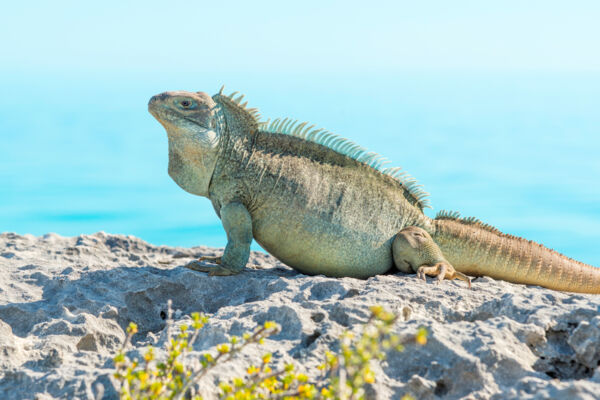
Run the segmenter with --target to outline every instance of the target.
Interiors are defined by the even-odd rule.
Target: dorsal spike
[[[325,146],[336,152],[351,158],[399,182],[412,198],[414,202],[421,210],[429,206],[426,192],[422,190],[422,186],[417,184],[415,179],[398,167],[385,167],[390,161],[374,152],[370,152],[363,147],[347,139],[321,128],[317,128],[313,125],[288,118],[260,121],[260,115],[257,108],[247,108],[248,101],[240,104],[244,94],[234,97],[240,93],[236,91],[225,97],[230,99],[238,107],[256,121],[260,130],[293,136]],[[217,96],[222,95],[224,88],[223,84]]]
[[[308,135],[306,139],[310,141],[315,141],[314,139],[322,132],[325,130],[321,128],[316,128],[318,129],[313,129]]]
[[[287,123],[283,125],[281,129],[283,133],[289,133],[290,128],[296,123],[296,121],[291,119],[290,119],[286,122]]]
[[[441,210],[436,214],[435,219],[456,219],[454,220],[460,219],[460,213],[457,211]]]
[[[239,120],[244,122],[251,130],[262,129],[263,125],[260,120],[260,116],[256,110],[252,111],[245,108],[245,105],[239,105],[240,101],[243,97],[243,94],[236,98],[235,97],[238,92],[234,92],[228,96],[222,94],[224,87],[224,85],[219,92],[213,96],[213,100],[220,104],[220,106],[230,110],[229,116],[235,115]]]
[[[302,133],[302,137],[306,139],[309,132],[313,130],[315,127],[314,123],[313,125],[307,126]]]
[[[308,123],[307,122],[303,122],[296,126],[292,132],[292,135],[302,137],[302,133],[304,128]]]
[[[282,119],[278,118],[276,118],[273,122],[271,127],[269,128],[276,130],[281,123],[282,123]]]
[[[435,220],[452,220],[465,225],[473,225],[490,232],[500,232],[498,229],[491,225],[483,222],[475,217],[461,217],[459,212],[455,211],[450,211],[442,210],[437,213]]]
[[[276,128],[277,131],[280,131],[282,127],[286,122],[287,124],[288,118],[284,118],[284,119],[279,120],[277,125]]]

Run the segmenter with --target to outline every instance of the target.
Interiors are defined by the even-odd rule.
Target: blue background
[[[183,192],[167,175],[167,144],[165,130],[145,111],[148,98],[161,91],[181,89],[214,93],[224,83],[228,91],[239,90],[267,117],[287,116],[316,123],[389,158],[419,180],[430,194],[434,211],[449,209],[476,216],[506,232],[537,241],[587,263],[600,266],[600,160],[598,153],[600,142],[600,2],[517,1],[493,2],[468,1],[380,2],[319,1],[287,2],[103,2],[31,1],[24,4],[3,4],[0,13],[0,230],[39,235],[50,231],[70,236],[98,231],[136,235],[155,244],[225,246],[226,237],[209,201]]]

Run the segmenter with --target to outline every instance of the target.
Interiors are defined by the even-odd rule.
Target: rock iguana
[[[428,206],[426,194],[416,182],[399,168],[386,168],[384,158],[346,139],[308,124],[286,119],[262,122],[257,110],[242,104],[243,95],[224,95],[222,91],[213,96],[200,92],[173,91],[151,97],[148,107],[150,112],[167,130],[169,153],[169,174],[180,187],[193,194],[210,198],[226,232],[228,241],[222,257],[203,257],[186,266],[215,275],[233,275],[243,270],[249,258],[250,245],[253,238],[268,252],[289,266],[305,274],[365,278],[386,272],[394,266],[406,273],[416,272],[450,279],[484,275],[512,282],[537,285],[557,290],[600,294],[600,269],[576,261],[532,241],[505,234],[475,218],[461,218],[458,213],[441,211],[433,220],[422,212]],[[213,261],[213,266],[201,261]]]

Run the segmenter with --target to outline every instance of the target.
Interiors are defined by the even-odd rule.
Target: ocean
[[[0,78],[0,136],[0,230],[39,235],[51,232],[69,236],[100,231],[138,236],[154,244],[182,246],[204,245],[223,247],[227,239],[209,200],[183,192],[167,175],[167,143],[165,131],[146,110],[148,98],[166,90],[200,90],[214,93],[226,82],[226,92],[238,90],[246,94],[251,106],[259,107],[264,117],[290,117],[310,122],[348,138],[384,156],[416,178],[431,195],[430,217],[442,209],[459,211],[465,216],[475,216],[507,233],[535,240],[578,260],[600,267],[600,75],[587,74],[520,72],[384,72],[366,71],[325,75],[311,74],[245,74],[237,73],[155,77],[140,73],[83,75],[14,73]]]

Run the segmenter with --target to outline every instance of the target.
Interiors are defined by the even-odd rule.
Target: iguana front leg
[[[444,257],[440,249],[427,232],[421,228],[415,226],[411,226],[403,229],[396,235],[392,247],[394,262],[397,268],[404,272],[416,272],[418,277],[426,280],[426,275],[437,276],[438,283],[445,279],[458,279],[466,281],[471,289],[471,282],[469,277],[455,269]]]
[[[253,237],[252,232],[252,223],[250,215],[244,205],[238,202],[233,202],[227,204],[221,208],[220,215],[223,226],[226,232],[228,241],[222,257],[201,257],[197,260],[185,265],[185,267],[191,269],[202,272],[207,272],[212,276],[234,275],[240,273],[244,268],[249,259],[250,249],[250,245]],[[201,264],[201,261],[210,261],[218,265],[207,265]]]

